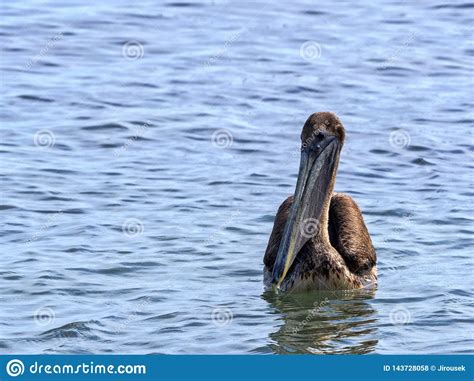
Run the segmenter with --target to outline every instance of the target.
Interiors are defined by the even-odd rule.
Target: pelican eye
[[[317,135],[316,134],[317,139],[322,140],[324,137],[324,133],[320,131]]]

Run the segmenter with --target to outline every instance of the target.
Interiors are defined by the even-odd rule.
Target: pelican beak
[[[324,204],[332,179],[338,156],[342,145],[337,137],[328,133],[320,133],[310,144],[302,148],[299,173],[292,206],[286,223],[273,269],[273,282],[279,290],[298,253],[307,241],[319,231],[319,223]]]

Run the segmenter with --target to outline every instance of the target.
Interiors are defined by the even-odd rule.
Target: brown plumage
[[[333,193],[340,151],[345,137],[345,130],[340,121],[334,114],[325,112],[311,115],[306,122],[301,135],[302,145],[302,159],[295,195],[287,198],[279,207],[264,258],[265,272],[265,280],[268,285],[275,285],[280,291],[322,289],[347,289],[360,288],[376,282],[376,254],[360,210],[355,202],[349,195],[341,193]]]

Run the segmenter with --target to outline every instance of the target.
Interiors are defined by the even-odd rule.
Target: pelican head
[[[338,162],[345,136],[345,131],[343,125],[335,114],[328,112],[320,112],[311,115],[304,124],[301,136],[301,158],[298,178],[292,207],[286,223],[274,266],[272,275],[274,284],[279,288],[298,253],[306,242],[321,229],[313,229],[320,225],[324,213],[328,208],[331,193],[334,185]]]

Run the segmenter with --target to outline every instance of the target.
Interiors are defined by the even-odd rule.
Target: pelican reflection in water
[[[287,293],[282,296],[268,290],[261,296],[268,302],[272,312],[276,312],[280,317],[277,322],[278,329],[269,334],[269,348],[273,353],[282,354],[310,353],[317,354],[363,354],[376,352],[378,344],[378,331],[377,312],[374,305],[370,302],[376,293],[374,288],[365,289],[311,293]]]
[[[298,178],[294,195],[287,198],[279,207],[264,258],[265,283],[276,287],[279,291],[330,290],[362,288],[377,281],[376,254],[360,210],[355,202],[349,195],[341,193],[333,193],[340,153],[344,142],[345,130],[337,116],[328,112],[320,112],[310,116],[304,125],[301,135],[301,158]]]

